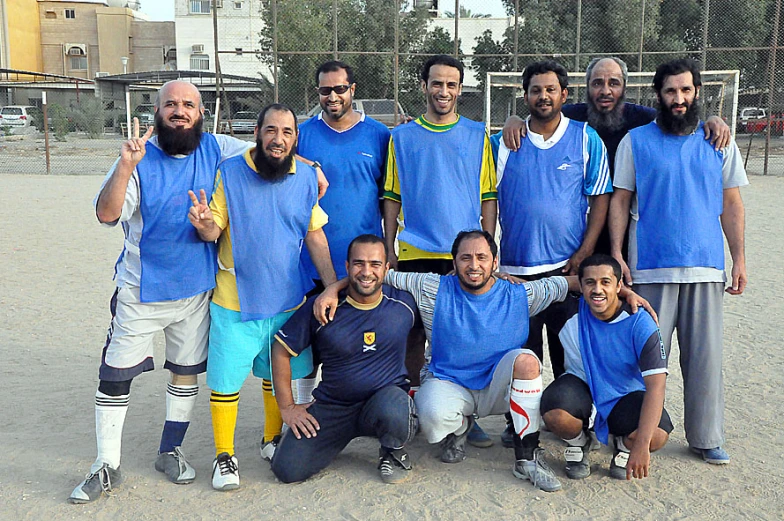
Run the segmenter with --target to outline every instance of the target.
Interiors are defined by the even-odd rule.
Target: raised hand
[[[142,137],[140,137],[140,126],[138,118],[133,118],[133,137],[122,144],[121,151],[121,160],[134,167],[139,163],[146,153],[146,144],[152,135],[154,127],[150,126]]]
[[[204,189],[201,189],[199,199],[198,199],[193,191],[187,191],[192,202],[192,206],[189,211],[188,217],[191,223],[197,230],[200,234],[210,231],[215,225],[212,213],[207,202],[206,194]]]

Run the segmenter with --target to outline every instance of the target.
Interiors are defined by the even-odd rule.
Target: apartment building
[[[42,61],[38,4],[37,0],[0,0],[0,68],[10,68],[20,70],[41,72],[42,68]]]
[[[196,70],[215,71],[214,56],[213,22],[212,11],[214,2],[217,10],[219,43],[219,51],[235,51],[230,54],[220,53],[221,71],[225,74],[232,74],[250,77],[263,76],[270,80],[272,76],[269,66],[263,65],[254,52],[260,49],[259,34],[264,24],[261,15],[261,0],[175,0],[176,53],[178,70]]]
[[[37,0],[38,4],[43,72],[89,79],[99,76],[145,71],[166,70],[176,67],[174,22],[152,22],[143,14],[130,7],[139,7],[137,2],[106,0]]]

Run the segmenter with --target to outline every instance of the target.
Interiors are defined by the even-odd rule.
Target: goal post
[[[512,114],[512,96],[516,96],[516,114],[524,118],[529,113],[523,101],[522,82],[522,72],[488,72],[485,84],[485,115],[484,120],[487,131],[493,133],[501,129],[507,117]],[[719,115],[730,127],[734,136],[737,125],[739,80],[740,70],[709,70],[701,72],[702,86],[699,94],[705,116]],[[652,87],[654,71],[628,72],[625,101],[651,107],[656,107],[656,97]],[[584,102],[586,85],[584,72],[570,72],[567,103]]]

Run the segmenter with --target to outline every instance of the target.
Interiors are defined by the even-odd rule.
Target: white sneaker
[[[231,456],[225,452],[217,456],[213,462],[212,485],[215,490],[224,491],[239,489],[240,481],[237,456]]]
[[[281,435],[276,435],[273,439],[267,442],[262,441],[260,448],[260,454],[262,459],[267,461],[271,461],[273,457],[281,438]]]

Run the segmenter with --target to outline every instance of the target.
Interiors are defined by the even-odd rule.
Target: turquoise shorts
[[[207,362],[207,384],[212,391],[223,394],[238,393],[251,370],[256,377],[271,380],[271,366],[270,355],[271,347],[274,342],[274,336],[295,311],[283,312],[267,319],[242,322],[240,312],[229,310],[211,302],[210,307],[210,317],[209,348]],[[291,359],[292,379],[303,378],[312,372],[312,348],[308,348],[299,356]]]

